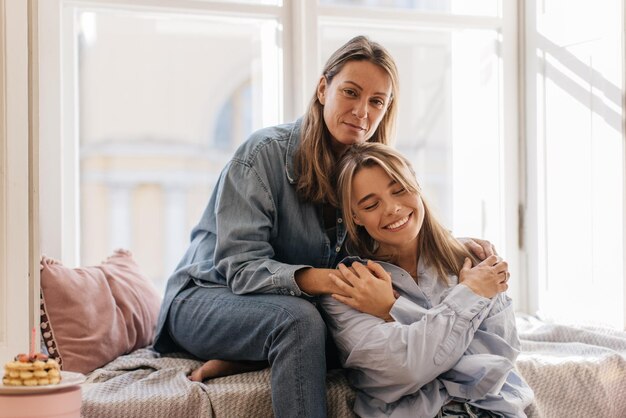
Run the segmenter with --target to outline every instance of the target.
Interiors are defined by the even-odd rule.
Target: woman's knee
[[[288,313],[294,322],[294,323],[301,324],[314,332],[325,332],[325,323],[319,311],[314,304],[311,303],[304,299],[295,299],[294,303],[286,306]]]
[[[282,313],[280,316],[278,329],[288,334],[293,334],[293,337],[298,339],[306,344],[317,344],[324,348],[326,336],[326,327],[323,319],[320,313],[313,304],[303,299],[296,299],[282,306]]]

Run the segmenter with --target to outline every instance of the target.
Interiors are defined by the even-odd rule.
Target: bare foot
[[[244,372],[260,370],[268,366],[267,361],[238,361],[240,362],[214,359],[206,362],[200,367],[192,371],[188,378],[192,381],[201,382],[208,379],[227,376]]]

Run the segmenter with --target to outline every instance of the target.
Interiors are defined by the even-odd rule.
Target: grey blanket
[[[517,325],[522,345],[522,351],[516,363],[518,369],[535,393],[535,402],[527,410],[528,416],[552,418],[563,417],[626,418],[626,333],[610,329],[587,327],[575,327],[546,323],[528,315],[518,315]]]
[[[259,418],[272,416],[268,369],[210,380],[203,383],[192,382],[187,379],[187,374],[202,363],[181,354],[163,357],[148,349],[142,349],[122,357],[91,373],[82,388],[83,398],[81,416],[85,418],[117,417],[129,418],[250,417]],[[517,321],[523,348],[516,365],[535,393],[535,402],[527,410],[529,417],[567,417],[626,418],[626,332],[595,328],[570,327],[545,323],[528,316],[519,316]],[[329,417],[355,417],[351,410],[355,394],[348,384],[342,370],[331,370],[327,379]]]
[[[81,409],[81,417],[98,418],[139,418],[244,417],[272,417],[269,369],[209,380],[203,383],[189,381],[186,375],[203,363],[180,354],[163,357],[149,349],[142,349],[122,357],[91,373],[82,387],[83,401]],[[327,376],[327,404],[330,417],[354,417],[352,406],[354,399],[354,392],[349,386],[342,370],[330,370]]]

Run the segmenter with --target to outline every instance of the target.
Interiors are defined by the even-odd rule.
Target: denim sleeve
[[[270,293],[300,296],[301,292],[296,283],[294,275],[297,270],[310,266],[285,264],[274,259],[275,253],[270,241],[277,216],[277,204],[270,186],[268,176],[261,170],[242,161],[233,160],[223,173],[219,183],[218,200],[215,204],[217,237],[214,257],[216,270],[222,275],[233,292],[237,294],[254,293]]]
[[[372,316],[364,314],[331,300],[322,305],[330,317],[329,326],[343,357],[345,367],[355,369],[353,384],[370,395],[388,403],[395,402],[403,396],[414,393],[443,373],[451,369],[459,360],[472,340],[481,317],[486,312],[489,300],[475,294],[465,286],[456,286],[439,305],[427,310],[414,303],[414,309],[422,314],[420,319],[410,324],[403,324],[396,322],[385,322]],[[396,302],[402,304],[413,303],[404,297],[400,297]]]

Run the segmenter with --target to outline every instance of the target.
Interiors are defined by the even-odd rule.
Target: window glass
[[[189,232],[200,217],[219,172],[235,149],[255,129],[280,122],[282,89],[280,52],[276,44],[278,26],[276,20],[220,17],[193,15],[91,10],[79,13],[78,56],[80,179],[81,265],[96,264],[115,247],[131,248],[142,270],[161,288],[188,245]]]
[[[622,2],[615,0],[593,3],[553,0],[535,8],[536,15],[528,23],[529,73],[535,77],[528,103],[530,150],[532,196],[537,207],[537,223],[535,235],[536,257],[530,257],[538,282],[538,312],[541,317],[567,323],[607,325],[623,330],[626,326],[626,306],[624,280],[624,231],[625,152],[624,145],[624,61],[617,58],[623,54],[623,21]]]
[[[501,66],[498,54],[498,32],[493,30],[472,30],[466,29],[432,30],[427,29],[410,31],[388,29],[346,28],[330,25],[322,25],[321,32],[323,60],[350,37],[359,34],[365,34],[388,49],[398,64],[400,83],[399,106],[396,147],[413,162],[417,176],[426,196],[443,223],[458,236],[485,237],[503,249],[503,231],[501,157],[502,141],[500,130],[500,86]]]
[[[411,10],[423,12],[442,13],[465,15],[471,15],[492,16],[497,17],[501,16],[501,0],[319,0],[322,5],[334,5],[358,7],[381,8]]]

